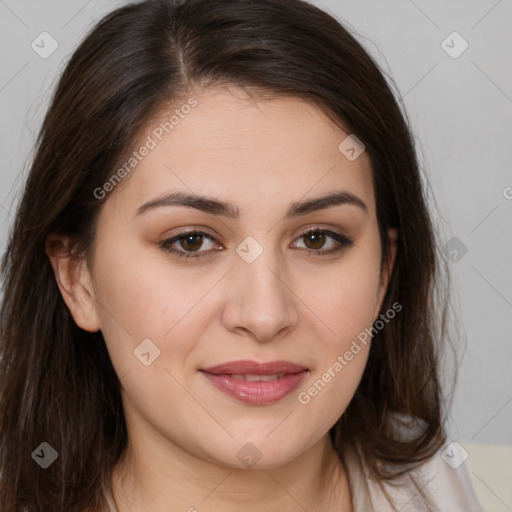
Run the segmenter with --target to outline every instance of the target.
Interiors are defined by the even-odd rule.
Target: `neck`
[[[294,512],[300,509],[317,512],[332,510],[352,511],[350,492],[344,466],[332,445],[327,434],[321,440],[288,464],[274,469],[262,470],[235,469],[202,459],[167,441],[163,444],[150,438],[137,436],[142,443],[130,443],[126,454],[114,469],[112,477],[113,494],[119,512],[125,512],[181,510],[191,512],[222,511],[229,512],[243,510],[254,512],[277,510],[284,512]]]

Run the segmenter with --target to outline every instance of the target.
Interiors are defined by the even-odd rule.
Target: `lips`
[[[286,361],[276,361],[264,363],[258,363],[246,360],[242,360],[240,361],[235,361],[204,369],[202,371],[212,374],[243,374],[260,375],[291,374],[306,370],[308,368]]]
[[[242,402],[257,405],[269,404],[280,400],[286,396],[299,385],[309,372],[308,368],[286,361],[277,361],[262,363],[244,360],[245,361],[235,361],[199,370],[217,389]]]

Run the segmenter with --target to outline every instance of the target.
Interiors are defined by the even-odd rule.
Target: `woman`
[[[34,160],[3,261],[4,299],[2,306],[0,416],[0,507],[1,511],[292,510],[324,511],[419,510],[480,511],[464,465],[447,465],[444,454],[459,457],[445,434],[445,399],[439,377],[440,356],[448,340],[445,325],[446,304],[435,283],[444,283],[412,138],[403,113],[378,67],[349,32],[323,11],[299,0],[150,0],[122,7],[101,20],[73,54],[62,75],[41,130]]]

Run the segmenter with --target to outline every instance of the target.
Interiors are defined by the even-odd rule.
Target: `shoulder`
[[[433,456],[418,467],[403,476],[399,482],[402,486],[396,487],[389,484],[384,484],[385,489],[394,500],[400,512],[411,512],[431,508],[419,508],[423,502],[421,495],[423,491],[428,497],[435,510],[455,512],[483,512],[473,488],[463,454],[458,444],[449,441]],[[383,504],[388,501],[378,483],[370,481],[369,486],[374,505]],[[376,510],[382,510],[379,505]]]
[[[359,483],[359,488],[364,481],[369,501],[373,506],[374,510],[380,512],[394,512],[398,510],[402,512],[436,511],[441,512],[483,512],[474,491],[465,460],[466,456],[465,452],[457,442],[447,441],[435,454],[416,468],[404,474],[393,483],[383,483],[381,487],[371,474],[365,462],[361,457],[359,450],[354,450],[350,459],[349,473],[360,473],[355,478]],[[422,493],[429,498],[430,507],[426,505]],[[395,509],[387,498],[386,493],[392,499]],[[357,494],[361,494],[360,488],[356,490]]]

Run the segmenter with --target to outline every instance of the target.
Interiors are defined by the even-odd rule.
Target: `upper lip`
[[[224,363],[213,367],[203,368],[201,371],[212,374],[239,374],[258,375],[291,374],[307,370],[309,368],[287,361],[275,361],[260,363],[248,360],[240,360]]]

